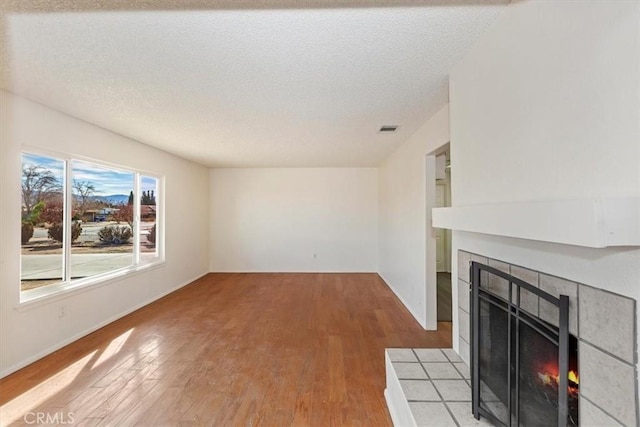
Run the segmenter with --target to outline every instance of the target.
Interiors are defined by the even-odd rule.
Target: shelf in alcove
[[[438,208],[432,210],[432,227],[501,236],[597,248],[616,246],[640,246],[640,196],[627,198],[610,198],[544,201],[520,202]]]

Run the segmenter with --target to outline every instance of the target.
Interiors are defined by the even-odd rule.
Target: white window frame
[[[115,282],[147,270],[159,267],[165,264],[164,236],[165,176],[153,172],[120,165],[85,157],[67,155],[34,148],[24,147],[20,154],[28,154],[52,158],[64,162],[64,179],[63,186],[64,212],[63,270],[63,278],[61,282],[26,291],[19,290],[19,307],[25,307],[62,296]],[[92,164],[99,167],[133,173],[134,177],[133,249],[133,260],[130,266],[125,267],[78,279],[70,279],[72,209],[71,204],[73,199],[72,170],[71,164],[74,160]],[[139,230],[140,224],[140,192],[142,176],[156,179],[156,240],[156,257],[141,259],[140,236]],[[21,288],[22,276],[17,284]],[[20,255],[21,264],[23,255]]]

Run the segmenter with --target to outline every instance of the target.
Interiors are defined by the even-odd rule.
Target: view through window
[[[30,153],[22,153],[22,204],[21,291],[56,291],[55,285],[64,285],[76,280],[100,275],[155,261],[159,256],[156,227],[158,219],[157,204],[159,196],[159,178],[132,171],[76,160],[66,160]]]
[[[60,282],[64,279],[63,264],[63,251],[64,233],[63,229],[65,173],[65,162],[58,159],[27,154],[23,154],[22,161],[22,210],[21,233],[22,252],[21,261],[21,275],[22,283],[21,290],[25,291],[38,287]]]
[[[140,255],[142,260],[152,259],[158,256],[156,241],[157,230],[156,229],[157,206],[156,199],[158,191],[158,182],[157,178],[142,175],[140,189],[141,189],[140,208],[140,225],[139,229],[140,235]]]

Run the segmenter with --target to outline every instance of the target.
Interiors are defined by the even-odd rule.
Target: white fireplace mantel
[[[565,200],[506,203],[439,208],[432,209],[432,227],[548,242],[598,248],[613,246],[640,246],[640,197],[624,198]]]

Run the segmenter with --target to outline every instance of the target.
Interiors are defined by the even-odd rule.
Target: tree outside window
[[[22,174],[22,235],[21,290],[25,292],[69,284],[86,278],[108,274],[113,271],[131,268],[141,263],[153,262],[159,255],[156,245],[156,235],[158,179],[127,170],[76,160],[64,160],[24,152]],[[134,195],[139,192],[137,203]]]

